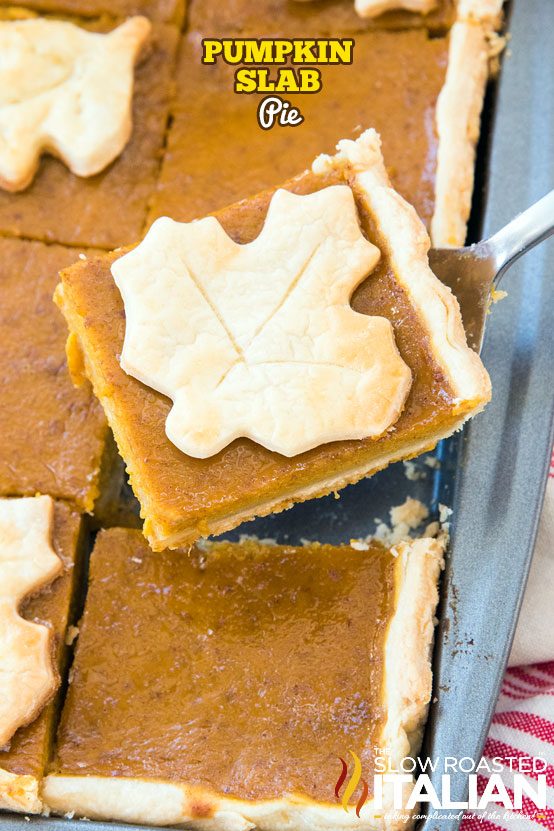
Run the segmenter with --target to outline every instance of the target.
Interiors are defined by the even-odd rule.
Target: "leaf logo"
[[[361,782],[362,789],[355,808],[356,817],[360,818],[360,813],[367,800],[369,790],[368,785],[366,780],[362,778],[362,766],[361,761],[357,754],[351,750],[349,751],[354,763],[354,769],[341,797],[340,792],[346,780],[348,773],[348,764],[342,757],[338,757],[341,763],[341,770],[334,789],[336,799],[341,801],[343,809],[348,813],[349,804],[350,800]]]

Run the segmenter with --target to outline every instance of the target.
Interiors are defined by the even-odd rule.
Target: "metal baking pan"
[[[554,411],[554,240],[535,249],[512,269],[507,280],[508,298],[494,308],[482,353],[493,382],[493,401],[461,435],[439,445],[440,469],[425,468],[427,477],[409,481],[401,464],[343,491],[339,500],[331,497],[300,504],[288,512],[248,523],[228,537],[246,533],[293,543],[306,539],[340,542],[371,533],[375,518],[388,520],[388,509],[411,495],[436,508],[440,501],[454,507],[451,545],[443,577],[434,662],[435,692],[421,754],[440,760],[446,756],[479,760],[506,663],[527,576],[546,479]],[[471,236],[488,235],[554,186],[554,72],[550,71],[554,49],[554,7],[549,0],[515,0],[509,10],[510,43],[498,86],[489,97]],[[37,831],[83,831],[80,821],[1,815],[1,831],[19,831],[30,826]],[[436,820],[431,817],[421,823],[421,831],[454,831],[460,823],[457,817]],[[464,800],[468,776],[460,773],[451,779],[451,799]],[[87,831],[130,827],[108,823],[86,822]]]

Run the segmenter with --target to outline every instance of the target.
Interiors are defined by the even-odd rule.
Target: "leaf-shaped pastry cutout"
[[[112,264],[112,272],[123,297],[126,311],[126,332],[120,364],[126,372],[174,400],[166,425],[167,437],[188,455],[203,458],[214,454],[237,437],[245,436],[283,455],[292,456],[329,441],[380,435],[396,422],[411,384],[411,373],[399,355],[389,320],[356,313],[348,303],[353,291],[376,266],[381,252],[362,236],[352,190],[344,185],[336,185],[302,197],[280,189],[274,194],[261,235],[247,245],[235,244],[214,217],[183,224],[164,217],[153,224],[142,244]]]
[[[152,26],[144,17],[133,17],[108,34],[91,33],[71,23],[42,18],[0,22],[0,186],[12,191],[21,190],[33,180],[42,152],[47,151],[62,158],[75,175],[90,176],[102,170],[120,154],[130,137],[132,126],[131,112],[135,59]]]
[[[18,613],[19,604],[25,596],[36,591],[54,579],[62,571],[62,563],[50,545],[54,506],[50,496],[0,500],[0,747],[6,744],[19,727],[28,723],[38,714],[57,686],[57,677],[52,664],[50,630],[45,626],[24,620]]]

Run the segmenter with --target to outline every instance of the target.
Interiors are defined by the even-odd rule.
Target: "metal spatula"
[[[469,344],[478,353],[482,345],[486,317],[493,288],[497,287],[508,268],[521,256],[554,232],[554,190],[545,196],[514,219],[490,238],[468,247],[448,249],[433,249],[428,253],[431,268],[438,278],[451,289],[458,299]]]

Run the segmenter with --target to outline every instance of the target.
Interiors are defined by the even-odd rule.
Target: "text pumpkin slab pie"
[[[215,64],[202,64],[202,40],[207,35],[203,28],[189,30],[183,41],[176,72],[177,91],[160,178],[152,202],[150,221],[165,214],[179,221],[190,221],[284,181],[308,167],[315,156],[322,152],[333,152],[338,139],[358,137],[363,125],[375,126],[382,138],[384,155],[394,187],[414,206],[423,220],[429,225],[434,211],[434,176],[438,138],[429,127],[446,74],[448,59],[448,38],[430,38],[425,31],[363,33],[356,36],[351,66],[321,66],[323,87],[320,92],[284,96],[303,113],[304,122],[293,128],[260,129],[256,119],[257,107],[267,94],[234,94],[234,76],[238,67],[219,58]],[[287,4],[297,6],[310,10],[310,3]],[[319,10],[314,8],[311,19],[318,20]]]
[[[41,812],[40,784],[50,758],[59,702],[54,698],[64,669],[66,654],[66,632],[72,610],[73,595],[79,566],[81,519],[62,503],[43,497],[0,500],[0,653],[2,660],[2,696],[0,700],[0,808],[28,813]]]
[[[362,18],[355,12],[353,0],[338,2],[289,2],[265,0],[263,6],[240,0],[222,5],[213,0],[191,4],[188,30],[177,62],[176,91],[162,169],[151,204],[149,223],[163,214],[182,221],[195,219],[293,176],[308,165],[318,152],[332,152],[339,138],[357,138],[363,126],[372,125],[381,135],[386,163],[393,185],[416,209],[430,231],[435,246],[464,245],[472,195],[476,147],[491,52],[498,43],[493,31],[498,24],[500,2],[437,3],[424,17],[400,8],[374,18]],[[318,93],[283,93],[285,99],[300,110],[304,121],[292,129],[276,126],[264,131],[257,126],[257,109],[271,91],[234,94],[234,80],[241,63],[226,63],[221,56],[212,63],[202,63],[203,38],[222,38],[288,38],[355,38],[350,65],[320,65],[322,88]],[[435,17],[445,15],[437,35],[431,37],[427,28]],[[277,66],[266,66],[270,79],[276,77]],[[420,22],[413,31],[405,30],[409,20]],[[424,4],[408,3],[411,8]]]
[[[144,532],[155,550],[189,543],[201,536],[221,533],[252,517],[279,511],[297,502],[334,491],[396,461],[428,450],[484,406],[490,395],[490,381],[477,355],[467,347],[456,298],[433,275],[427,264],[428,238],[413,209],[389,187],[375,132],[369,131],[356,142],[344,141],[335,156],[317,158],[312,170],[285,184],[281,190],[263,193],[197,223],[181,224],[165,219],[154,225],[142,244],[122,258],[121,252],[88,259],[63,272],[57,298],[71,329],[69,344],[74,363],[82,362],[109,419],[145,521]],[[121,290],[133,318],[127,326]]]
[[[385,809],[378,810],[372,797],[376,753],[396,768],[403,757],[418,751],[431,690],[430,654],[443,545],[434,538],[399,544],[394,553],[374,542],[365,551],[314,544],[304,548],[224,543],[184,552],[153,554],[139,532],[114,528],[100,533],[92,556],[90,583],[70,684],[59,729],[55,762],[43,788],[46,805],[57,813],[160,825],[184,824],[199,829],[299,828],[384,828],[389,795],[385,784]],[[341,769],[340,757],[349,758],[349,749],[359,755],[368,789],[359,822],[354,814],[362,783],[346,814],[334,791]]]

